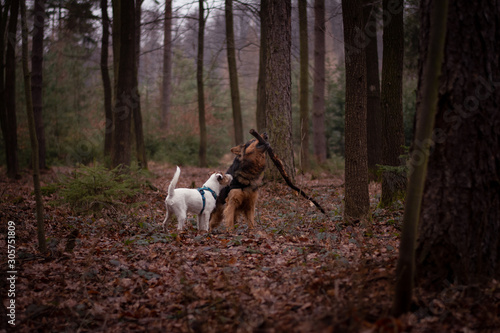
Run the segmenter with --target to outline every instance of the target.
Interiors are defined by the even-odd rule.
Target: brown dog
[[[262,174],[265,168],[265,153],[269,146],[268,144],[259,144],[258,140],[253,139],[244,144],[232,148],[231,151],[236,156],[226,173],[232,175],[233,179],[230,185],[222,189],[216,203],[216,207],[211,216],[210,223],[211,228],[218,226],[223,219],[226,230],[231,231],[234,227],[234,222],[239,213],[243,213],[247,221],[249,229],[253,229],[255,226],[254,218],[256,201],[258,197],[258,188],[262,179]],[[266,140],[268,139],[267,134],[263,133],[261,136]]]

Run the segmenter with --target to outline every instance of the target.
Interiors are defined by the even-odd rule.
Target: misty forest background
[[[43,126],[45,130],[46,162],[48,166],[88,164],[94,162],[103,162],[105,122],[103,89],[100,65],[102,26],[99,3],[95,1],[52,2],[47,0],[43,61]],[[144,142],[148,159],[182,165],[198,165],[199,132],[196,75],[198,32],[198,2],[173,2],[172,47],[172,85],[170,105],[170,125],[167,129],[161,122],[161,97],[163,78],[164,11],[165,3],[143,2],[141,20],[141,45],[138,75],[138,84],[143,120]],[[217,167],[221,158],[235,143],[232,124],[231,101],[226,51],[224,2],[208,2],[205,32],[204,75],[207,130],[208,163]],[[343,168],[344,136],[345,76],[341,3],[327,1],[325,10],[326,28],[325,104],[327,152],[328,162],[321,165],[332,171]],[[259,43],[260,25],[257,2],[245,4],[235,2],[234,7],[234,34],[244,134],[256,126],[257,83],[259,70]],[[408,146],[412,137],[415,108],[417,76],[418,32],[417,0],[405,4],[405,61],[403,87],[403,106],[405,139]],[[298,12],[295,3],[292,13],[292,109],[294,149],[297,154],[300,148],[299,100],[299,35]],[[29,133],[24,110],[25,104],[22,75],[17,75],[15,91],[18,123],[19,162],[22,169],[30,165]],[[314,11],[308,8],[308,32],[310,68],[309,90],[312,95],[313,83],[312,77]],[[379,64],[382,64],[382,29],[378,29]],[[112,46],[110,42],[109,73],[113,79]],[[18,51],[17,72],[21,73],[20,53]],[[0,142],[0,151],[5,152],[5,141]],[[1,153],[0,162],[5,165],[5,153]],[[382,16],[378,15],[380,28]]]

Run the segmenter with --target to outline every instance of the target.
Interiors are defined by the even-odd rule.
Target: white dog
[[[162,224],[165,231],[169,217],[172,213],[176,215],[178,220],[178,224],[177,229],[181,231],[184,227],[188,212],[198,214],[197,226],[198,230],[208,231],[210,214],[215,207],[217,197],[221,189],[232,181],[232,176],[228,174],[213,173],[208,180],[204,183],[202,188],[196,189],[191,189],[183,188],[175,189],[177,183],[180,175],[180,169],[178,166],[168,189],[168,194],[165,200],[166,208],[166,217]]]

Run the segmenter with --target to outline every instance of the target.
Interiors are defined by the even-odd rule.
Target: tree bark
[[[46,152],[45,135],[42,112],[43,110],[43,62],[44,34],[45,10],[45,0],[35,0],[34,11],[34,19],[32,55],[31,60],[32,70],[31,83],[33,107],[39,150],[39,163],[40,169],[46,169]]]
[[[382,164],[382,150],[383,146],[382,139],[382,114],[380,100],[380,90],[379,67],[377,40],[377,27],[376,14],[378,10],[378,6],[371,0],[364,0],[364,7],[363,11],[365,23],[365,34],[367,38],[367,44],[365,48],[366,57],[367,99],[367,135],[368,163],[369,177],[373,180],[377,179],[377,164]]]
[[[32,150],[33,170],[34,193],[36,202],[37,235],[38,241],[39,251],[46,254],[47,250],[44,227],[43,212],[44,208],[42,199],[40,181],[40,175],[37,133],[36,132],[34,110],[32,99],[31,76],[28,63],[28,33],[26,11],[26,5],[25,0],[21,0],[20,5],[22,28],[22,57],[24,80],[24,84],[26,103],[26,107],[31,146]]]
[[[287,173],[293,181],[295,176],[292,135],[291,96],[291,4],[290,0],[280,0],[278,1],[270,1],[268,4],[267,31],[266,94],[266,121],[269,138],[269,142],[279,156],[281,156]],[[272,168],[267,168],[266,176],[274,180],[281,179],[280,175],[276,169]]]
[[[233,120],[235,144],[240,144],[244,142],[243,135],[242,114],[241,110],[239,89],[238,80],[237,67],[236,62],[233,17],[233,11],[232,0],[225,0],[226,33],[227,39],[227,54],[230,85],[231,96],[233,115]]]
[[[161,94],[162,102],[161,127],[164,132],[168,130],[170,114],[171,89],[172,67],[172,0],[165,0],[165,15],[164,30],[163,63],[163,75],[162,96]]]
[[[413,292],[415,267],[415,248],[417,236],[418,224],[420,216],[422,196],[424,188],[430,146],[426,144],[419,144],[412,152],[410,162],[412,170],[410,174],[405,206],[403,226],[399,250],[399,257],[396,272],[396,283],[394,300],[392,309],[393,315],[397,317],[409,311]],[[420,116],[416,125],[415,142],[420,143],[431,142],[436,113],[441,65],[443,60],[448,0],[444,1],[435,1],[432,10],[432,24],[426,28],[430,29],[428,48],[421,72],[419,93],[422,97],[418,107],[417,112]]]
[[[4,5],[0,7],[0,124],[2,132],[3,137],[6,147],[8,146],[7,142],[9,139],[7,121],[7,110],[6,103],[7,96],[6,96],[4,76],[5,72],[4,63],[4,55],[6,40],[5,41],[8,18],[9,13],[12,1],[8,0],[10,1],[5,1]],[[8,159],[8,153],[6,148],[6,159]],[[8,37],[6,42],[9,43]]]
[[[19,173],[18,153],[17,130],[16,107],[15,95],[16,97],[16,58],[15,54],[16,42],[16,35],[19,9],[19,0],[12,0],[9,20],[7,32],[7,45],[5,65],[5,126],[1,126],[4,134],[5,147],[6,153],[7,175],[10,178],[19,178]]]
[[[300,95],[299,99],[300,109],[300,134],[301,168],[303,172],[308,171],[310,163],[309,158],[309,69],[308,71],[309,63],[308,32],[307,13],[307,0],[298,0],[299,10],[299,23],[300,45]]]
[[[113,118],[112,97],[112,88],[109,73],[108,59],[109,53],[109,29],[110,21],[107,10],[107,0],[101,0],[100,4],[102,16],[102,27],[103,29],[101,45],[101,57],[100,66],[102,79],[103,83],[104,101],[105,130],[104,137],[104,156],[110,156],[112,147]]]
[[[447,33],[439,86],[438,107],[433,134],[433,148],[430,156],[423,199],[417,251],[417,277],[424,287],[442,286],[444,282],[467,284],[500,277],[500,116],[498,109],[500,102],[500,66],[498,56],[500,52],[500,13],[497,2],[483,0],[470,2],[450,2],[447,21]],[[430,0],[421,2],[422,48],[426,47],[429,33]],[[418,101],[424,104],[424,96],[417,95]],[[414,148],[427,143],[415,142]],[[417,123],[423,115],[417,114]]]
[[[313,101],[312,114],[314,150],[315,157],[318,163],[326,163],[327,151],[325,123],[325,0],[315,0],[314,5],[315,20],[314,29],[314,72],[313,95]]]
[[[383,0],[383,10],[387,19],[384,23],[383,46],[382,84],[381,93],[381,104],[383,115],[383,133],[384,137],[383,152],[383,164],[387,166],[392,166],[396,167],[404,165],[400,158],[404,151],[404,133],[402,103],[402,86],[404,43],[403,6],[403,0]],[[403,195],[406,189],[406,174],[400,172],[384,171],[382,174],[382,193],[380,203],[380,207],[387,207]]]
[[[136,7],[135,10],[135,66],[134,79],[135,103],[133,103],[133,118],[136,149],[136,157],[139,168],[148,169],[147,162],[142,119],[140,95],[138,84],[138,78],[140,62],[140,54],[141,18],[142,12],[141,7],[144,0],[135,0]]]
[[[113,2],[114,12],[118,12],[119,15],[115,17],[114,24],[118,24],[119,34],[119,47],[118,74],[116,78],[116,90],[115,107],[113,111],[114,115],[113,119],[114,123],[112,159],[112,167],[122,166],[129,167],[131,162],[131,124],[133,113],[134,104],[137,103],[135,72],[136,62],[135,45],[135,10],[133,1],[126,0],[122,1],[117,0]]]
[[[344,217],[346,221],[362,219],[368,217],[369,207],[367,156],[366,111],[366,60],[363,48],[356,48],[359,43],[359,32],[363,30],[363,21],[362,0],[342,0],[342,7],[344,28],[346,83],[345,112],[345,206]]]
[[[199,0],[199,20],[198,43],[197,68],[197,83],[198,97],[199,119],[200,136],[199,151],[199,167],[207,167],[207,134],[205,114],[204,88],[203,77],[203,68],[204,46],[204,36],[205,24],[204,9],[203,0]]]
[[[266,79],[267,47],[267,24],[268,4],[268,0],[261,0],[260,17],[260,39],[259,62],[259,70],[257,88],[257,102],[256,115],[257,129],[260,134],[265,131],[267,127],[266,122]]]

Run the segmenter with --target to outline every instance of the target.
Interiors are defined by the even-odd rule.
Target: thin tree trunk
[[[378,10],[378,5],[371,0],[364,0],[364,6],[365,34],[367,38],[367,46],[365,47],[367,75],[367,134],[368,156],[368,163],[369,177],[374,181],[377,177],[377,164],[382,164],[382,114],[380,100],[380,90],[379,67],[377,40],[377,27],[376,14]]]
[[[38,157],[38,143],[34,116],[32,99],[31,80],[28,62],[28,33],[26,13],[26,5],[25,0],[21,0],[20,4],[21,6],[22,40],[22,58],[24,78],[24,84],[26,103],[26,108],[32,153],[33,165],[33,170],[34,192],[36,204],[37,233],[39,249],[41,253],[46,253],[47,249],[45,236],[43,214],[43,204],[40,183],[40,173]]]
[[[15,99],[16,93],[15,89],[16,85],[16,58],[15,54],[16,42],[16,35],[19,9],[19,0],[13,0],[11,6],[9,22],[8,26],[6,59],[5,64],[5,108],[6,114],[5,116],[6,126],[1,128],[4,132],[6,154],[7,174],[9,178],[19,178],[18,150],[17,135],[16,103]]]
[[[293,153],[292,134],[291,95],[291,4],[290,0],[278,0],[276,1],[270,1],[268,5],[268,16],[265,24],[268,24],[267,31],[266,96],[266,121],[269,137],[269,141],[274,150],[284,163],[286,173],[294,180],[295,173]],[[268,162],[267,176],[274,180],[282,179],[279,172]]]
[[[301,135],[300,139],[301,159],[301,167],[303,172],[309,170],[309,103],[309,59],[308,36],[307,11],[307,0],[298,0],[299,10],[299,18],[300,50],[300,96],[299,100],[300,108],[300,131]]]
[[[6,40],[5,40],[8,17],[9,12],[12,0],[7,0],[2,8],[0,7],[0,65],[0,124],[5,144],[7,145],[8,136],[7,119],[6,101],[4,76],[5,72],[4,64],[5,44]]]
[[[500,104],[500,65],[499,61],[500,47],[500,13],[497,1],[482,0],[466,2],[449,1],[445,45],[438,92],[438,106],[433,135],[433,147],[429,160],[423,199],[417,250],[417,281],[424,288],[432,289],[448,282],[460,284],[482,283],[492,278],[498,279],[500,274],[500,114],[498,109]],[[422,39],[425,44],[429,29],[430,4],[438,0],[421,2],[421,25]],[[426,145],[430,142],[414,142],[414,150],[420,145]],[[416,97],[418,102],[425,103],[424,95]],[[417,123],[421,121],[421,115],[417,113]],[[429,52],[429,56],[436,57]]]
[[[199,167],[207,167],[207,134],[205,114],[204,88],[203,83],[203,68],[204,46],[204,32],[205,26],[204,9],[203,0],[199,0],[199,20],[198,43],[197,68],[197,82],[198,96],[199,118],[200,137],[199,150]]]
[[[233,19],[233,11],[232,0],[225,0],[226,33],[227,37],[227,54],[229,74],[231,97],[233,113],[233,121],[235,140],[235,144],[239,144],[243,143],[243,135],[242,114],[240,102],[237,68],[236,61]]]
[[[116,11],[120,14],[115,18],[114,24],[118,24],[119,34],[119,50],[118,73],[116,80],[116,90],[115,107],[113,111],[114,115],[113,119],[114,123],[112,159],[112,167],[122,166],[129,167],[131,162],[131,125],[133,114],[133,106],[137,101],[135,85],[136,84],[135,75],[136,60],[135,47],[135,10],[133,1],[117,1],[113,2],[114,6],[119,5],[119,7],[114,9],[114,14]]]
[[[112,88],[109,73],[108,59],[109,51],[108,53],[109,45],[109,28],[110,22],[107,10],[107,0],[101,0],[100,4],[101,8],[103,33],[102,33],[101,56],[101,60],[100,64],[104,95],[104,113],[106,124],[105,122],[104,145],[104,156],[110,156],[112,147],[113,112],[112,109]]]
[[[257,129],[259,133],[265,132],[266,126],[266,79],[267,47],[267,24],[268,4],[268,0],[261,0],[260,17],[260,39],[259,62],[259,70],[257,88],[257,102],[256,115]]]
[[[168,130],[170,113],[171,89],[172,65],[172,0],[165,0],[165,14],[164,31],[163,64],[163,72],[162,99],[161,127],[163,131]]]
[[[404,134],[402,104],[402,86],[404,43],[403,6],[403,0],[383,0],[383,9],[391,19],[384,24],[383,45],[383,60],[382,75],[381,104],[383,115],[383,133],[384,137],[383,152],[383,164],[387,166],[392,166],[396,167],[404,165],[400,158],[404,151]],[[406,188],[406,176],[403,172],[385,171],[382,174],[382,193],[380,203],[380,207],[385,207],[390,205],[399,198],[404,195]]]
[[[147,169],[147,162],[145,145],[144,140],[143,126],[141,109],[140,92],[139,94],[138,80],[140,61],[140,56],[141,16],[142,12],[141,8],[143,0],[135,0],[136,4],[135,21],[136,25],[135,34],[135,62],[134,85],[133,92],[134,90],[133,116],[136,150],[136,156],[139,168]]]
[[[396,272],[396,283],[394,300],[392,309],[393,315],[397,317],[409,311],[413,292],[415,265],[415,248],[417,236],[418,223],[420,218],[421,204],[427,170],[427,165],[430,148],[428,144],[422,145],[418,144],[412,152],[410,162],[412,171],[410,175],[406,199],[402,233],[399,250],[399,257]],[[429,47],[423,67],[420,88],[421,102],[418,107],[419,120],[416,125],[415,142],[431,142],[435,119],[438,98],[439,80],[444,51],[444,44],[446,33],[446,22],[448,6],[448,1],[434,1],[430,26]]]
[[[35,0],[34,11],[34,22],[32,56],[31,60],[32,70],[31,84],[34,116],[39,148],[39,157],[40,169],[46,169],[46,152],[45,135],[42,112],[43,108],[43,51],[45,13],[45,0]]]
[[[314,150],[315,157],[318,163],[325,163],[327,156],[327,152],[325,124],[325,0],[315,0],[314,5],[315,22],[314,27],[314,73],[312,119],[313,126]]]
[[[345,206],[344,217],[346,221],[362,219],[368,217],[369,207],[367,156],[366,113],[366,65],[365,52],[361,49],[353,49],[357,44],[358,32],[363,30],[363,0],[342,0],[342,8],[344,27],[345,55],[346,81],[345,114]]]

